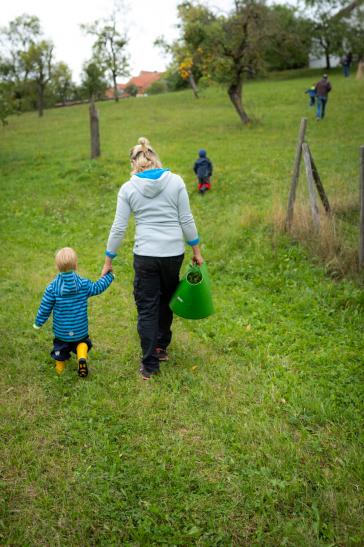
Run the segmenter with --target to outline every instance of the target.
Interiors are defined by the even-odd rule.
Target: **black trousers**
[[[171,326],[173,319],[173,314],[169,306],[169,302],[179,283],[179,274],[184,255],[169,257],[159,257],[143,256],[134,254],[134,269],[135,273],[134,284],[134,296],[138,312],[138,331],[140,338],[143,357],[142,362],[146,371],[155,373],[159,368],[159,361],[155,351],[157,347],[166,349],[172,338]]]

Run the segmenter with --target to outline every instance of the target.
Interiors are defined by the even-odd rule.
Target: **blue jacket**
[[[95,282],[89,280],[81,277],[74,271],[60,273],[47,287],[43,296],[35,321],[36,326],[40,327],[47,321],[53,309],[53,330],[55,337],[63,341],[79,341],[88,336],[88,317],[87,312],[88,298],[100,294],[106,290],[112,282],[114,278],[113,274],[110,272]]]
[[[310,96],[311,97],[316,97],[316,90],[314,86],[311,86],[313,87],[307,89],[305,92],[307,95],[307,92]]]
[[[202,180],[211,177],[213,169],[212,162],[206,157],[201,157],[196,160],[196,161],[193,168],[198,178]]]

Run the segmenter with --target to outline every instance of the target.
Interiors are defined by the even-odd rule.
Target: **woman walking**
[[[142,360],[140,369],[143,379],[148,380],[151,376],[159,371],[159,362],[168,360],[167,348],[171,340],[171,327],[173,315],[169,307],[169,302],[179,282],[179,273],[184,256],[184,247],[185,241],[192,247],[192,261],[200,265],[204,262],[198,245],[199,239],[193,216],[190,209],[188,194],[182,178],[163,167],[158,156],[146,138],[140,138],[137,145],[131,149],[130,156],[132,171],[130,180],[121,186],[118,196],[115,218],[109,235],[103,272],[112,270],[112,261],[116,256],[126,230],[130,214],[134,214],[136,226],[134,249],[134,295],[138,313],[138,332],[140,337],[142,352]]]

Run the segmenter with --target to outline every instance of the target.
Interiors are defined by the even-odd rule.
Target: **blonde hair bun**
[[[148,139],[144,137],[140,137],[138,140],[138,144],[142,146],[142,148],[147,149],[150,147],[150,143]]]
[[[161,168],[162,166],[161,162],[157,154],[151,145],[148,139],[144,137],[140,137],[138,140],[138,144],[133,147],[130,151],[130,157],[132,168],[132,174],[138,173],[148,169],[152,169]]]

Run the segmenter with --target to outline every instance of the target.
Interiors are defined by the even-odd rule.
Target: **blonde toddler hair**
[[[72,270],[77,270],[77,254],[73,249],[69,247],[65,247],[56,252],[55,258],[56,266],[60,272],[66,272]]]
[[[148,139],[141,137],[138,140],[138,144],[130,150],[130,158],[131,162],[132,170],[131,174],[135,174],[149,169],[160,168],[163,166],[157,154],[150,144]]]

